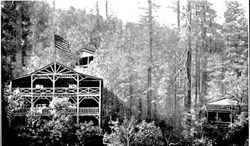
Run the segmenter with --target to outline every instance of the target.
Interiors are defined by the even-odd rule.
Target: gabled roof
[[[50,64],[29,74],[30,75],[25,75],[25,76],[14,79],[15,80],[26,77],[33,75],[51,74],[60,74],[58,75],[65,74],[77,74],[81,75],[82,78],[84,78],[84,80],[102,80],[102,79],[92,76],[79,73],[57,62],[54,62]]]
[[[96,50],[94,46],[90,45],[87,46],[77,51],[75,54],[80,54],[78,53],[84,52],[92,54],[94,54]]]
[[[237,101],[232,99],[224,98],[225,99],[220,99],[220,100],[208,103],[208,105],[219,105],[223,106],[232,105],[236,105],[239,103]]]

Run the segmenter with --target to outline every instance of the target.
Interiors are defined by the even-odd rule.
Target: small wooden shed
[[[206,105],[207,119],[208,123],[211,124],[222,125],[226,126],[233,122],[238,114],[240,114],[241,111],[247,111],[247,106],[243,104],[241,104],[237,101],[232,99],[226,98],[211,102]]]

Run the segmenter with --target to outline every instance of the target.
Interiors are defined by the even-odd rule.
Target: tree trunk
[[[149,10],[148,8],[149,14],[149,50],[150,48],[149,55],[149,59],[148,76],[148,84],[147,99],[147,103],[148,107],[147,112],[148,119],[150,122],[152,117],[151,113],[151,109],[152,93],[152,78],[151,80],[152,76],[152,43],[153,39],[152,36],[153,32],[152,23],[152,4],[151,0],[148,0]]]
[[[223,81],[225,77],[225,65],[224,67],[223,62],[225,62],[225,55],[223,50],[221,53],[221,65],[222,63],[221,68],[221,95],[225,95],[226,94],[226,90],[224,89],[226,89]]]
[[[100,14],[99,11],[99,5],[98,0],[96,2],[96,18],[97,16],[96,21],[97,30],[99,31],[100,24],[99,19]]]
[[[106,18],[108,21],[108,0],[106,0],[105,4],[106,14]]]
[[[177,0],[177,23],[178,31],[180,31],[180,0]]]
[[[141,122],[142,118],[142,102],[141,98],[137,99],[140,101],[138,101],[139,103],[138,107],[139,107],[138,111],[139,110],[138,118],[140,119]]]
[[[177,75],[174,76],[174,105],[173,103],[174,109],[174,120],[177,121],[177,115],[176,117],[177,113],[177,90],[178,92],[177,87],[178,89],[177,80],[176,81],[177,77],[176,78]],[[177,22],[178,34],[180,31],[180,0],[177,0]],[[177,62],[177,50],[175,53],[174,64],[175,62],[174,70],[174,74],[176,74],[177,71],[177,66],[176,68]],[[179,33],[178,35],[178,39],[177,46],[178,46],[177,48],[179,51]],[[176,124],[179,122],[175,122]]]
[[[132,106],[133,108],[132,102],[133,104],[132,100],[133,102],[133,85],[132,84],[133,78],[132,74],[130,77],[130,81],[129,85],[130,83],[129,88],[129,93],[130,97],[129,101],[130,103],[129,104],[130,116],[134,115],[131,113],[133,113]]]
[[[202,24],[201,29],[202,27],[202,39],[201,56],[201,63],[200,80],[200,87],[201,93],[199,101],[200,101],[200,106],[202,106],[204,101],[203,100],[204,97],[206,93],[206,74],[207,60],[205,52],[206,52],[206,45],[207,47],[206,38],[206,26],[205,28],[206,20],[206,9],[205,2],[203,2],[203,9],[202,7],[203,13]]]
[[[195,106],[196,118],[198,115],[198,101],[200,94],[200,57],[199,52],[198,37],[199,39],[198,30],[196,26],[196,42],[195,57],[195,64],[196,70],[195,68],[196,73],[195,78],[196,79],[195,84]],[[196,25],[198,25],[198,11],[196,7]]]
[[[21,4],[19,1],[17,4],[17,8],[16,8],[18,12],[17,25],[17,29],[16,27],[17,33],[17,39],[16,37],[17,43],[17,50],[15,58],[16,58],[16,70],[17,68],[16,76],[17,74],[16,78],[19,74],[20,75],[23,64],[23,57],[22,53],[23,55],[22,40],[23,42],[22,37],[22,19]]]
[[[189,19],[188,23],[189,21],[188,28],[188,44],[187,59],[186,63],[187,79],[187,87],[188,87],[185,100],[185,111],[190,114],[191,110],[191,70],[192,56],[191,39],[191,19],[192,21],[191,16],[191,3],[192,2],[188,1],[188,15]],[[190,116],[189,118],[188,116],[187,123],[188,124],[190,124],[191,120]]]
[[[177,100],[177,96],[176,98],[177,94],[176,75],[174,78],[174,114],[176,114]],[[178,34],[180,31],[180,0],[177,0],[177,20]],[[174,61],[175,61],[174,71],[175,75],[177,71],[176,64],[177,66],[177,52],[176,50]],[[179,37],[178,35],[178,41],[177,43],[178,45],[177,44],[178,48],[176,49],[179,49]]]
[[[134,39],[130,32],[129,38],[130,38],[129,40],[130,44],[128,48],[129,54],[129,64],[130,62],[129,69],[130,74],[129,81],[129,95],[130,97],[129,102],[129,106],[130,114],[131,114],[130,116],[134,115],[132,114],[133,112],[132,107],[133,107],[132,103],[133,105],[133,60],[131,48],[134,48]],[[131,39],[132,37],[132,41]]]

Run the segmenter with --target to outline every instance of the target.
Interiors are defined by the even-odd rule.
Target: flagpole
[[[57,53],[55,45],[55,0],[53,0],[53,22],[52,26],[53,32],[53,45],[54,49],[53,58],[54,64],[56,61],[56,53]]]

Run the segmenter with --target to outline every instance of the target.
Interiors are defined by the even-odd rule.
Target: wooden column
[[[54,62],[54,68],[52,81],[53,85],[53,98],[55,97],[55,87],[56,73],[56,62]],[[53,99],[52,99],[52,100],[53,100]]]
[[[77,124],[79,124],[79,74],[77,74]]]
[[[216,113],[216,124],[218,125],[219,120],[218,113],[217,111]]]
[[[102,100],[101,96],[102,90],[102,81],[99,81],[99,104],[98,102],[99,106],[99,114],[98,125],[101,129],[101,112],[102,114],[101,106]]]
[[[234,106],[230,106],[230,123],[234,122],[233,121],[232,118],[233,120],[233,114]]]
[[[33,75],[31,75],[31,108],[35,107],[34,106],[33,99]]]
[[[53,87],[53,98],[55,97],[55,73],[53,73],[52,81],[53,85],[52,89]],[[53,100],[53,99],[52,99],[52,100]]]
[[[10,81],[10,91],[12,91],[12,81]]]

